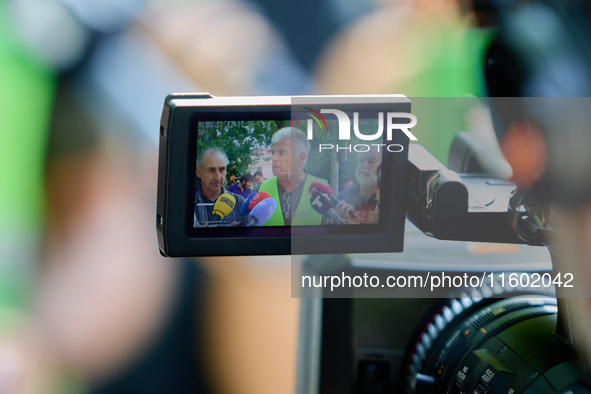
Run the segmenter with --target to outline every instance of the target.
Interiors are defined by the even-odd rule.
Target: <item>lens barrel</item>
[[[561,392],[590,393],[582,385],[585,375],[570,345],[565,343],[555,335],[557,316],[556,298],[514,297],[500,300],[472,300],[468,298],[453,299],[437,312],[422,329],[409,357],[407,387],[409,393],[488,394],[554,393]]]

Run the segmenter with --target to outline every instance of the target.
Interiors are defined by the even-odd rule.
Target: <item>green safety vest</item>
[[[306,178],[299,203],[294,215],[291,225],[321,225],[322,215],[314,210],[310,202],[310,197],[309,190],[310,186],[315,180],[327,184],[327,181],[308,174]],[[283,226],[285,225],[281,207],[282,207],[278,194],[277,177],[273,177],[264,181],[261,185],[259,191],[268,193],[277,203],[277,208],[271,217],[263,226]]]

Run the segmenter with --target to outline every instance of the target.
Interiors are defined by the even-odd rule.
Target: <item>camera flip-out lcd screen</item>
[[[243,121],[214,121],[198,122],[197,151],[195,191],[194,227],[309,226],[379,224],[380,189],[382,164],[384,151],[400,152],[405,148],[400,144],[366,143],[356,138],[341,146],[331,143],[331,135],[325,129],[323,134],[309,141],[306,132],[306,120],[247,120]],[[370,118],[359,119],[359,129],[377,129],[378,117]],[[336,120],[328,119],[321,123],[322,128],[334,129],[338,127]],[[333,176],[336,180],[336,191],[330,186]],[[220,191],[224,191],[223,196],[214,201]],[[228,155],[238,158],[231,162]]]
[[[401,126],[413,122],[409,100],[398,95],[372,97],[342,96],[214,98],[210,96],[170,95],[165,105],[161,127],[158,216],[157,223],[161,252],[170,256],[287,254],[401,251],[405,212],[406,171],[408,138]]]

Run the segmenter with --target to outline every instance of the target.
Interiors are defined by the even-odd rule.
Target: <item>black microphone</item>
[[[315,192],[325,193],[328,197],[330,202],[331,207],[334,208],[339,202],[345,200],[340,200],[334,196],[332,188],[328,185],[318,181],[314,181],[310,186],[309,191],[311,195]],[[359,219],[359,216],[356,211],[351,207],[347,212],[348,215]]]
[[[310,199],[310,203],[315,211],[323,215],[327,215],[332,218],[335,219],[338,224],[347,224],[335,210],[331,206],[330,200],[326,194],[315,191]]]

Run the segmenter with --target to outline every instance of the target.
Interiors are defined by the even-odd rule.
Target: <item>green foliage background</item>
[[[358,153],[351,149],[351,153],[342,149],[347,146],[353,146],[359,144],[366,144],[369,142],[360,140],[352,132],[350,141],[338,141],[338,121],[335,119],[326,119],[328,130],[320,128],[316,122],[313,123],[313,130],[314,138],[310,141],[311,145],[310,154],[306,168],[306,172],[326,180],[330,182],[332,169],[331,150],[323,150],[321,154],[319,151],[320,144],[332,144],[335,148],[339,145],[341,154],[346,152],[346,156],[339,161],[338,178],[338,189],[334,190],[335,194],[341,191],[343,180],[350,177],[355,183],[355,171],[357,163]],[[359,125],[360,131],[365,134],[372,134],[376,132],[378,123],[377,118],[370,117],[367,119],[362,119]],[[306,130],[306,121],[300,121],[300,129]],[[351,125],[353,128],[353,121]]]
[[[248,167],[255,163],[251,155],[253,151],[260,147],[270,146],[272,135],[281,127],[281,122],[273,121],[220,121],[218,122],[204,122],[199,124],[198,132],[199,136],[197,144],[197,153],[202,152],[209,147],[217,147],[223,150],[228,157],[229,161],[227,172],[228,181],[233,174],[238,178],[247,171]]]
[[[313,124],[313,138],[310,142],[311,146],[309,157],[306,165],[305,172],[330,182],[332,169],[331,150],[327,150],[319,151],[320,144],[331,144],[335,146],[335,150],[338,144],[342,146],[347,145],[338,141],[338,123],[336,119],[326,119],[328,130],[325,128],[321,129],[315,121]],[[342,183],[342,179],[349,177],[354,179],[357,156],[356,152],[347,152],[346,160],[339,162],[339,188]],[[307,127],[305,119],[296,126],[305,132]],[[333,191],[337,194],[337,189]]]
[[[291,126],[296,127],[306,132],[307,128],[306,120],[294,121],[272,121],[230,121],[204,122],[200,123],[198,129],[199,137],[197,143],[197,152],[201,152],[209,147],[217,147],[225,151],[229,160],[227,171],[228,181],[233,174],[238,178],[243,174],[260,158],[251,156],[258,147],[271,147],[271,139],[274,133],[281,128]],[[338,142],[338,125],[336,120],[327,119],[328,129],[322,129],[314,122],[313,127],[314,138],[310,141],[311,148],[307,164],[304,171],[309,174],[330,181],[332,168],[331,150],[318,151],[320,144],[347,145],[358,143],[352,140],[348,143]],[[339,188],[344,178],[354,178],[357,156],[356,152],[347,153],[346,160],[339,162]],[[269,162],[272,158],[268,156],[262,159]]]

